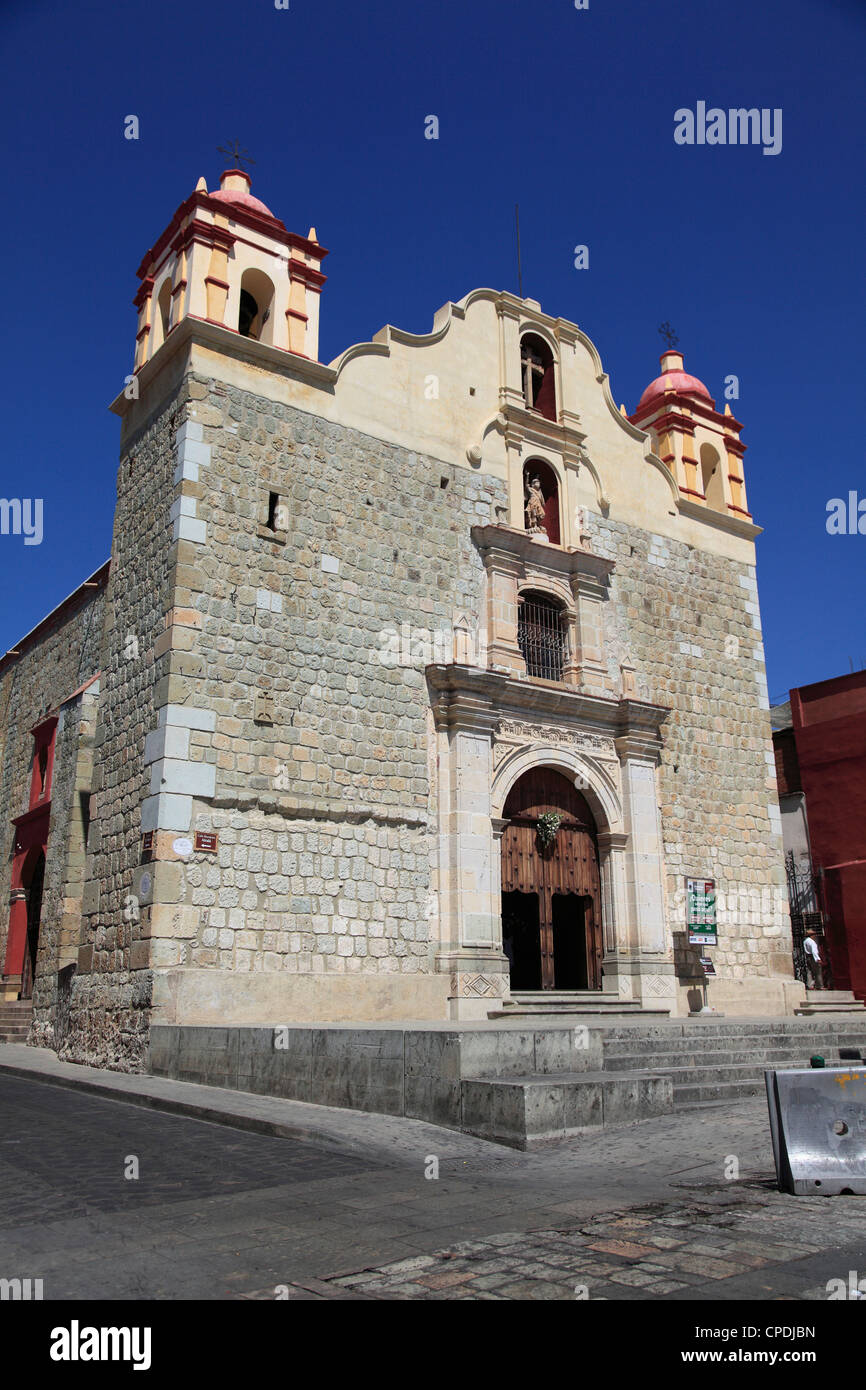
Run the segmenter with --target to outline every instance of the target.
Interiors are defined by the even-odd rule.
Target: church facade
[[[5,709],[0,828],[8,841],[0,934],[5,998],[33,997],[31,1038],[73,1059],[130,1069],[144,1066],[150,1025],[480,1020],[540,1001],[684,1015],[701,1005],[701,946],[688,943],[686,879],[714,884],[718,926],[710,1001],[729,1015],[790,1013],[804,993],[794,978],[755,568],[756,527],[747,507],[740,425],[671,350],[631,416],[616,406],[596,348],[579,327],[511,294],[482,288],[441,309],[425,336],[388,328],[326,365],[317,360],[324,251],[315,234],[293,235],[249,189],[248,175],[231,169],[212,193],[200,182],[140,264],[136,369],[112,407],[122,420],[112,560],[0,663],[0,708]]]

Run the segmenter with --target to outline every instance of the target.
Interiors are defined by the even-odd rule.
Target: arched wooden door
[[[524,774],[510,791],[503,813],[508,822],[502,837],[502,902],[503,946],[510,963],[511,987],[516,990],[593,990],[602,988],[602,945],[598,858],[595,823],[588,803],[567,777],[551,769],[539,768]],[[545,848],[538,834],[538,818],[551,811],[562,818],[553,842]]]

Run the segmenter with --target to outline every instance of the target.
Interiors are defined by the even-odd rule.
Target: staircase
[[[464,1132],[524,1150],[538,1143],[579,1135],[583,1130],[669,1113],[673,1105],[671,1080],[655,1071],[620,1068],[613,1072],[604,1067],[603,1029],[565,1026],[561,1016],[544,1023],[528,1021],[525,1027],[461,1031],[459,1045],[460,1105],[459,1126]]]
[[[672,1084],[674,1109],[712,1102],[719,1103],[764,1093],[764,1070],[808,1067],[811,1055],[821,1054],[829,1066],[840,1065],[839,1048],[857,1048],[866,1059],[866,1017],[853,1013],[849,1018],[780,1018],[776,1020],[744,1020],[740,1022],[682,1021],[656,1027],[616,1026],[604,1031],[604,1070],[608,1073],[624,1072],[668,1078]]]
[[[32,1000],[27,999],[0,1003],[0,1043],[26,1043],[32,1017]]]
[[[669,1014],[669,1008],[648,1008],[639,1001],[622,999],[616,994],[599,991],[566,991],[546,990],[542,991],[518,991],[498,1009],[489,1011],[487,1016],[492,1019],[509,1018],[547,1018],[555,1016],[561,1021],[568,1015],[595,1016],[602,1018],[636,1015],[666,1018]]]
[[[832,990],[806,990],[806,1003],[800,1008],[795,1010],[795,1014],[801,1016],[819,1016],[825,1014],[853,1014],[866,1015],[866,1005],[850,991]]]

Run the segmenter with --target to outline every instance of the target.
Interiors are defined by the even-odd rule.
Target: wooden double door
[[[587,801],[566,776],[549,768],[528,771],[511,789],[503,812],[508,823],[502,837],[502,906],[503,946],[510,964],[512,990],[597,990],[602,988],[602,945],[598,858],[595,823]],[[562,818],[553,840],[546,846],[538,828],[539,818],[550,812]]]

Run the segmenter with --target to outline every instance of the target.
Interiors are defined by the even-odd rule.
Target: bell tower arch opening
[[[711,445],[705,443],[700,446],[700,463],[702,487],[708,506],[718,510],[724,510],[726,505],[725,500],[720,456],[717,450]]]
[[[525,405],[528,410],[533,410],[545,418],[555,422],[557,418],[554,354],[548,344],[539,334],[525,333],[520,340],[521,368]]]
[[[273,320],[274,284],[264,272],[254,268],[244,271],[241,282],[239,305],[238,332],[243,336],[251,337],[263,342],[271,342],[273,337]]]
[[[151,332],[152,336],[151,354],[156,351],[165,341],[169,334],[171,315],[171,294],[172,286],[170,273],[164,280],[155,301],[153,321]]]

